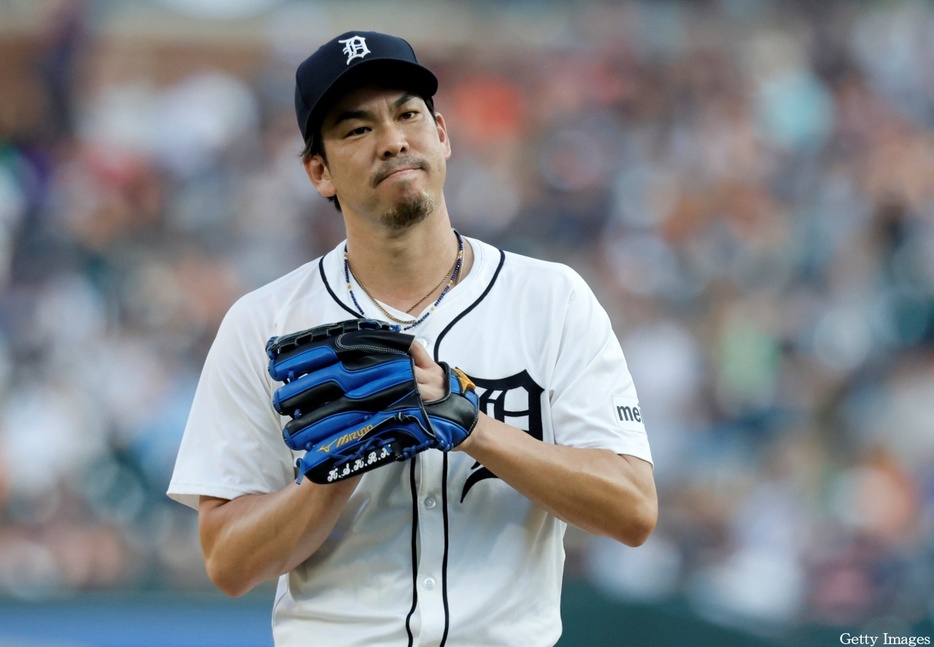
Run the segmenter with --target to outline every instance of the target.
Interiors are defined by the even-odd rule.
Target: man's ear
[[[450,159],[452,151],[444,118],[442,114],[437,111],[434,115],[435,120],[438,131],[439,139],[445,148],[445,159]]]
[[[332,197],[336,195],[336,191],[333,186],[328,168],[321,155],[314,155],[303,163],[304,168],[308,177],[320,195],[326,198]]]

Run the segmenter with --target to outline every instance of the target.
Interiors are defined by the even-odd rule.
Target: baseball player
[[[503,251],[453,229],[442,188],[452,147],[445,118],[432,105],[438,82],[405,41],[387,34],[348,31],[322,46],[297,68],[295,101],[307,175],[319,193],[334,202],[344,221],[347,239],[327,254],[242,297],[228,312],[207,357],[167,494],[198,511],[200,536],[208,575],[223,592],[235,596],[278,577],[272,629],[277,646],[323,645],[554,646],[561,633],[560,604],[566,524],[637,547],[653,531],[658,514],[650,450],[633,381],[608,316],[582,278],[568,267]]]

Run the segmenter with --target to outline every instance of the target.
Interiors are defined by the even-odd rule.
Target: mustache
[[[417,169],[426,171],[430,171],[430,165],[426,160],[412,156],[402,156],[385,163],[379,167],[372,177],[371,181],[371,185],[374,189],[381,181],[385,179],[393,173],[401,169]]]

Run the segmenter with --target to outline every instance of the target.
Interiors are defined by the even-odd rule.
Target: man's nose
[[[387,159],[405,153],[408,149],[407,139],[403,129],[394,124],[385,127],[382,137],[381,145],[382,151],[382,158]]]

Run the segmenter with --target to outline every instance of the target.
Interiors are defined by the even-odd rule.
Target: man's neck
[[[458,242],[447,217],[429,218],[420,223],[400,232],[362,227],[347,226],[349,264],[354,276],[372,297],[401,311],[406,311],[422,299],[429,303],[440,294],[449,279],[458,254]],[[460,273],[461,278],[467,274],[472,256],[465,242],[465,256]]]

